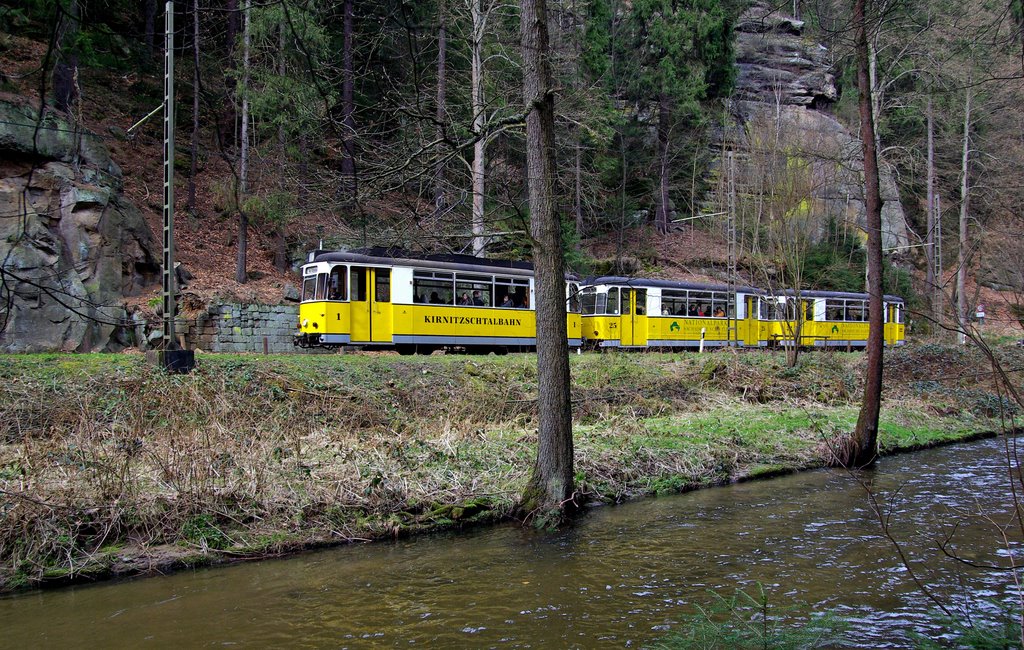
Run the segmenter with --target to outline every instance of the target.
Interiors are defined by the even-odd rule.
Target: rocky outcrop
[[[758,4],[744,13],[737,22],[735,48],[738,72],[734,97],[741,101],[774,103],[778,100],[785,105],[806,106],[825,106],[839,99],[839,94],[835,78],[831,72],[827,48],[820,44],[806,41],[802,36],[804,23],[780,13],[772,7]]]
[[[738,70],[733,105],[734,124],[724,132],[737,150],[737,183],[747,186],[749,196],[752,184],[759,187],[780,182],[778,178],[764,178],[763,160],[768,150],[773,156],[780,152],[792,160],[809,161],[813,170],[810,179],[803,181],[808,195],[801,209],[809,209],[822,225],[832,218],[840,223],[865,229],[865,211],[863,199],[863,162],[860,141],[828,111],[839,96],[839,90],[830,66],[828,49],[803,37],[803,22],[780,13],[776,7],[758,2],[743,14],[737,23],[735,44]],[[881,184],[883,203],[883,247],[891,249],[907,245],[908,227],[894,179],[883,166]]]
[[[26,105],[0,100],[0,259],[3,263],[0,290],[0,350],[7,352],[66,351],[89,351],[117,349],[129,343],[130,329],[122,297],[140,292],[143,286],[159,280],[159,258],[152,233],[139,210],[121,196],[121,171],[111,159],[100,138],[88,133],[78,133],[66,122],[49,113],[38,125],[38,111]]]

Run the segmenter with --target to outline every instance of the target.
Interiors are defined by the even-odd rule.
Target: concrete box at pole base
[[[174,374],[189,374],[195,367],[195,350],[175,349],[173,350],[154,350],[148,351],[146,355],[148,360],[168,372]]]

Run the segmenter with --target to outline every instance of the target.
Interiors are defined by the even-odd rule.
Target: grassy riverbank
[[[535,451],[535,357],[402,356],[378,355],[273,356],[199,355],[195,374],[170,377],[157,372],[138,355],[41,355],[0,357],[0,589],[125,573],[139,573],[225,559],[270,555],[321,544],[380,538],[507,517],[528,475]],[[782,354],[720,352],[712,354],[611,354],[572,357],[577,483],[586,499],[612,502],[822,465],[829,457],[829,443],[856,421],[863,356],[843,353],[805,354],[796,369],[785,368]],[[920,346],[888,352],[880,443],[885,453],[963,439],[1000,428],[1000,403],[981,355],[964,349]],[[1002,351],[1006,367],[1024,367],[1024,352],[1011,347]]]

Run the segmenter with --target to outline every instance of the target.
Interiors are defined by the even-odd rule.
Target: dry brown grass
[[[507,517],[525,482],[536,449],[534,356],[401,358],[387,355],[336,355],[317,357],[202,356],[197,373],[166,377],[132,355],[2,357],[0,364],[0,578],[6,588],[229,557],[269,554],[316,544],[394,536],[420,530]],[[858,355],[807,355],[795,371],[774,355],[717,353],[710,355],[595,355],[572,359],[578,488],[592,498],[612,502],[639,495],[679,490],[823,463],[822,422],[849,417],[858,388]],[[907,425],[909,446],[929,439],[923,429],[951,430],[954,437],[978,426],[972,405],[985,395],[936,381],[927,398],[939,397],[948,422],[926,413],[922,424]],[[927,410],[909,377],[901,380],[901,411]],[[895,354],[892,377],[918,366]]]

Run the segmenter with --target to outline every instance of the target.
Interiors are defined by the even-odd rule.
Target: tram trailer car
[[[767,345],[769,329],[759,321],[757,304],[765,292],[751,287],[737,287],[737,315],[731,312],[729,286],[676,281],[603,276],[584,281],[581,297],[584,346],[590,348],[696,348],[701,346],[712,347],[734,344],[745,347],[762,347]]]
[[[430,353],[437,349],[462,350],[479,353],[535,350],[536,343],[536,321],[534,308],[534,273],[530,263],[485,259],[461,255],[436,255],[416,257],[374,249],[345,252],[313,251],[302,269],[303,281],[296,346],[323,347],[357,346],[370,349],[396,349],[400,354]],[[579,286],[575,278],[567,278],[567,337],[571,348],[581,346],[578,298]]]
[[[791,291],[775,295],[754,287],[737,287],[735,315],[729,302],[729,287],[725,285],[605,276],[585,280],[581,295],[582,333],[586,348],[690,348],[735,345],[739,347],[782,347],[793,345],[796,333],[795,307],[798,297]],[[802,290],[799,300],[803,305],[805,319],[800,328],[800,345],[809,347],[865,348],[868,335],[867,308],[868,294]],[[888,345],[901,345],[905,342],[904,301],[897,296],[885,295],[884,341]]]
[[[866,347],[869,330],[869,294],[863,293],[808,290],[796,293],[790,289],[771,296],[766,296],[762,303],[761,320],[770,323],[769,339],[771,344],[784,347],[793,345],[797,332],[797,303],[802,304],[803,321],[800,325],[799,344],[804,347],[833,347],[861,349]],[[883,300],[883,338],[885,346],[905,345],[905,302],[900,296],[884,295]]]

